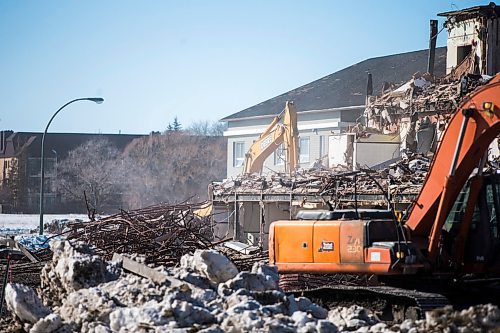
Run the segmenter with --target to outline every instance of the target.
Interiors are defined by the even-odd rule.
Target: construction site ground
[[[279,278],[276,268],[268,265],[268,253],[263,250],[246,253],[228,248],[223,244],[233,238],[220,239],[214,238],[213,221],[210,215],[197,215],[207,204],[161,204],[132,211],[125,211],[93,221],[72,220],[48,224],[46,230],[54,235],[46,240],[50,248],[32,252],[40,261],[34,264],[26,260],[14,262],[7,274],[5,300],[0,327],[3,332],[260,332],[332,332],[345,331],[368,332],[496,332],[500,326],[500,311],[495,304],[480,304],[454,309],[450,306],[426,312],[419,319],[388,320],[360,304],[339,304],[331,306],[328,301],[285,292],[287,288]],[[341,206],[348,202],[339,199],[362,193],[379,196],[383,203],[388,191],[393,197],[409,189],[414,194],[425,177],[428,160],[420,156],[397,163],[385,170],[356,173],[340,173],[314,170],[300,173],[293,186],[288,186],[290,180],[278,175],[269,179],[281,184],[277,191],[311,191],[327,193]],[[255,181],[253,176],[247,176],[238,187],[255,191],[257,186],[263,186],[262,179]]]

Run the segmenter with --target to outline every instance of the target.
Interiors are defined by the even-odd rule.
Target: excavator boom
[[[275,117],[271,123],[266,129],[252,145],[245,156],[244,173],[261,172],[265,159],[283,143],[284,144],[286,161],[287,171],[294,171],[298,166],[298,144],[297,113],[293,103],[287,101],[284,110],[279,115]]]
[[[442,229],[450,211],[466,182],[485,154],[490,144],[500,133],[500,73],[485,85],[466,96],[448,124],[422,189],[404,226],[396,220],[393,213],[388,210],[386,215],[371,211],[350,213],[337,211],[320,211],[298,212],[297,219],[304,221],[276,221],[271,224],[269,235],[269,250],[270,262],[276,264],[281,273],[345,273],[387,275],[414,274],[424,271],[430,274],[440,269],[436,263],[442,241]],[[460,234],[462,245],[469,231],[464,229],[469,225],[467,221],[463,226]],[[471,198],[476,197],[480,183],[476,183]],[[471,208],[476,203],[472,201],[465,215],[472,216]],[[489,268],[483,267],[481,273]]]
[[[421,247],[427,247],[432,256],[436,256],[436,246],[445,220],[463,186],[484,155],[490,144],[500,134],[500,73],[488,83],[470,94],[462,103],[448,124],[434,158],[423,186],[415,202],[405,225],[409,230],[413,240],[420,243]]]

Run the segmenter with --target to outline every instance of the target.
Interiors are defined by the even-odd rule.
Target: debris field
[[[6,290],[6,305],[15,318],[9,327],[10,332],[22,331],[35,332],[396,332],[493,332],[500,324],[500,310],[494,305],[482,305],[459,311],[446,308],[428,312],[425,319],[394,324],[383,323],[362,307],[356,306],[326,309],[313,303],[307,298],[288,295],[279,289],[277,269],[262,262],[254,264],[251,271],[241,271],[225,256],[214,250],[197,250],[181,257],[178,267],[154,269],[156,273],[164,277],[163,281],[156,282],[129,272],[124,259],[110,262],[95,254],[89,246],[79,242],[55,241],[51,243],[53,258],[43,269],[41,275],[42,282],[37,294],[34,290],[21,284],[8,284]],[[137,268],[143,265],[131,257]]]
[[[462,311],[446,308],[428,312],[425,319],[400,323],[381,322],[376,315],[359,306],[325,309],[304,297],[296,297],[281,290],[276,268],[267,265],[267,252],[262,250],[247,255],[221,246],[228,239],[214,240],[211,216],[196,214],[205,204],[185,204],[160,204],[132,211],[126,211],[90,222],[76,221],[53,226],[65,240],[52,240],[50,250],[34,252],[40,263],[17,263],[12,271],[11,282],[6,288],[6,302],[9,313],[0,320],[1,331],[54,332],[339,332],[345,331],[366,332],[493,332],[500,327],[500,310],[494,305],[478,305]],[[264,191],[271,186],[274,191],[290,191],[328,196],[338,209],[352,204],[348,199],[355,195],[389,195],[393,199],[400,193],[417,195],[429,167],[429,159],[415,154],[380,171],[336,172],[315,169],[290,175],[274,174],[263,178],[252,175],[221,183],[214,184],[213,190],[222,195],[230,195],[235,191]],[[385,198],[371,204],[386,205]]]
[[[409,205],[418,194],[427,174],[430,163],[429,158],[421,155],[414,154],[391,164],[386,168],[379,170],[364,169],[357,171],[350,171],[340,166],[334,169],[313,168],[308,170],[302,169],[292,174],[280,173],[270,173],[265,176],[256,174],[240,175],[233,179],[228,179],[222,182],[215,182],[211,184],[211,192],[216,201],[231,201],[236,194],[289,194],[293,196],[301,196],[316,199],[321,197],[330,202],[334,209],[352,208],[356,199],[365,207],[371,208],[380,207],[387,207],[388,196],[395,203],[402,203]]]
[[[412,79],[397,87],[385,91],[379,96],[370,96],[365,111],[368,127],[382,131],[385,133],[393,133],[398,131],[402,121],[406,118],[410,121],[409,117],[417,115],[419,119],[426,116],[435,116],[441,124],[445,125],[464,97],[478,87],[488,82],[491,77],[478,75],[468,74],[460,76],[452,75],[442,78],[434,78],[427,73],[423,74],[418,72],[413,75]]]

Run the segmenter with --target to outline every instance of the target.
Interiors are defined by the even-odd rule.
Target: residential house
[[[358,123],[364,112],[367,94],[378,94],[394,85],[390,83],[399,83],[411,77],[417,72],[426,72],[428,65],[428,50],[417,51],[368,59],[249,108],[223,118],[229,124],[225,134],[228,140],[227,178],[242,174],[245,154],[253,142],[277,114],[282,111],[286,101],[294,101],[298,114],[298,125],[300,141],[300,163],[303,168],[318,161],[328,166],[329,152],[341,143],[334,141],[339,135],[348,131]],[[233,234],[235,238],[256,245],[266,246],[266,239],[270,222],[281,219],[290,219],[293,214],[293,205],[321,199],[286,193],[247,193],[243,190],[239,190],[235,183],[234,191],[230,191],[230,195],[213,195],[212,201],[217,211],[222,213],[217,216],[217,229],[222,235]],[[360,144],[370,159],[378,150],[373,150],[373,144],[381,143],[385,150],[391,148],[386,138],[379,135],[371,139],[362,138]],[[445,75],[446,47],[436,48],[434,72],[439,77]],[[264,171],[273,170],[279,171],[285,169],[279,158],[280,148],[265,160]],[[344,151],[339,149],[333,153],[343,155]],[[372,87],[367,83],[371,73]],[[315,202],[321,208],[321,202]],[[366,149],[371,144],[371,150]]]
[[[221,121],[227,122],[228,127],[224,134],[228,139],[227,178],[241,174],[246,153],[253,142],[272,120],[277,115],[283,110],[286,101],[294,101],[298,114],[298,125],[300,141],[300,167],[307,167],[314,163],[320,162],[324,165],[328,165],[329,137],[347,131],[361,121],[365,107],[368,84],[368,74],[371,74],[374,88],[372,94],[378,94],[392,83],[399,83],[406,80],[417,72],[425,72],[427,68],[428,56],[428,50],[417,51],[373,58],[361,62],[253,106],[223,118]],[[281,156],[282,152],[279,148],[265,160],[263,172],[284,170],[284,164]],[[442,47],[436,49],[434,75],[441,76],[445,74],[446,48]]]

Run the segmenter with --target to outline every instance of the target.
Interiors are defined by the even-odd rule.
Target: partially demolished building
[[[431,21],[430,45],[426,63],[407,77],[391,83],[383,82],[379,94],[373,93],[373,82],[381,83],[369,69],[363,117],[357,119],[356,124],[341,132],[332,131],[328,137],[329,147],[328,163],[307,171],[303,169],[294,174],[274,173],[236,176],[221,183],[212,184],[210,192],[215,209],[220,212],[216,221],[221,231],[239,240],[266,247],[269,223],[277,220],[294,218],[296,210],[309,208],[338,209],[357,207],[384,208],[391,202],[398,209],[404,211],[420,191],[430,160],[450,117],[465,95],[484,83],[500,69],[500,61],[498,17],[500,10],[492,3],[486,6],[479,6],[463,10],[437,14],[446,18],[443,29],[447,29],[446,72],[441,71],[441,49],[436,49],[437,21]],[[494,155],[498,156],[498,144],[494,142]]]
[[[491,76],[500,71],[500,51],[498,41],[499,36],[498,17],[500,10],[493,2],[486,6],[479,6],[457,11],[442,13],[438,15],[446,18],[443,28],[448,30],[446,65],[446,76],[438,77],[428,73],[415,73],[411,79],[405,83],[392,89],[384,90],[380,96],[368,96],[365,112],[366,128],[375,129],[385,134],[399,134],[401,141],[401,150],[422,153],[427,153],[435,148],[450,116],[458,105],[463,97],[483,83]],[[431,48],[430,55],[434,52]],[[431,63],[429,68],[433,67]]]

